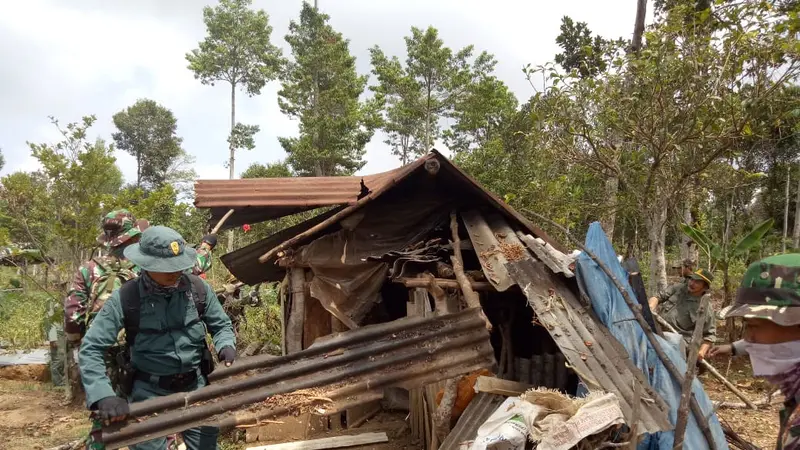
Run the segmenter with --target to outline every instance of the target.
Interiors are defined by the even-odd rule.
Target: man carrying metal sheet
[[[126,248],[124,255],[141,269],[141,277],[126,283],[111,295],[87,332],[80,349],[79,358],[82,381],[86,392],[86,403],[105,424],[124,420],[129,412],[128,402],[199,389],[207,384],[205,376],[210,372],[211,358],[206,342],[206,329],[211,334],[221,362],[230,367],[236,356],[235,339],[231,323],[210,286],[199,277],[186,273],[196,262],[195,250],[187,246],[180,234],[168,227],[156,226],[143,231],[140,242]],[[127,372],[131,381],[127,400],[116,395],[107,376],[104,356],[107,349],[117,341],[119,332],[123,327],[130,356]],[[183,431],[184,441],[190,450],[216,450],[218,430],[209,426]],[[165,437],[131,446],[132,450],[165,450],[168,443]]]

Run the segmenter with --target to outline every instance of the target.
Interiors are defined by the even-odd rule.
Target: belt
[[[176,392],[186,391],[195,386],[201,374],[199,367],[193,371],[170,375],[156,375],[137,370],[135,372],[134,379],[145,382],[163,389]]]

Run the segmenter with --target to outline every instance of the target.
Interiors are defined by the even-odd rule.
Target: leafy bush
[[[48,294],[40,291],[26,291],[22,292],[14,292],[0,293],[0,342],[6,343],[16,348],[28,349],[41,346],[46,339],[46,333],[50,320],[47,313],[50,305],[53,300]]]
[[[261,291],[261,295],[262,303],[256,307],[245,307],[245,318],[240,325],[239,334],[240,342],[236,345],[242,350],[252,343],[268,344],[274,348],[281,348],[281,310],[277,295],[277,286],[262,286]]]

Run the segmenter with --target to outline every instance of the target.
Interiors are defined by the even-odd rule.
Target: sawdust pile
[[[526,256],[526,250],[520,245],[515,243],[511,244],[503,242],[500,242],[499,247],[500,252],[503,254],[508,261],[513,262],[518,261],[522,259]]]

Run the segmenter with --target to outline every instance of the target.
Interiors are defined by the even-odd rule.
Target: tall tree
[[[560,32],[555,41],[563,51],[555,55],[555,62],[567,71],[576,70],[582,78],[592,77],[606,70],[607,64],[605,56],[609,42],[598,35],[593,35],[586,22],[576,22],[568,16],[563,16],[560,28]]]
[[[647,51],[614,59],[614,70],[610,70],[600,79],[562,78],[547,91],[552,104],[547,116],[551,143],[564,160],[602,174],[618,160],[620,183],[635,198],[640,211],[645,215],[651,256],[650,278],[651,290],[659,290],[666,282],[665,251],[668,216],[682,196],[714,163],[731,157],[742,143],[745,136],[753,133],[752,125],[757,109],[769,106],[780,94],[782,88],[800,73],[796,57],[797,42],[791,31],[791,20],[778,14],[764,4],[743,2],[717,10],[720,27],[711,36],[698,34],[685,24],[685,10],[695,5],[680,5],[684,10],[665,15],[647,34]],[[709,20],[710,15],[698,13],[697,20]],[[621,137],[626,144],[623,149],[618,144]]]
[[[234,132],[237,128],[236,115],[236,89],[241,86],[249,96],[259,95],[266,83],[277,78],[282,62],[280,49],[270,43],[272,28],[269,24],[269,17],[264,10],[251,10],[252,0],[221,0],[216,7],[205,7],[203,11],[204,22],[208,33],[205,39],[199,43],[199,47],[186,54],[190,69],[201,83],[213,86],[216,82],[226,82],[230,85],[231,101],[231,135],[229,139],[229,175],[232,180],[235,176],[235,161]]]
[[[279,93],[279,105],[283,113],[299,121],[299,138],[280,138],[281,144],[288,154],[288,162],[298,174],[317,176],[350,175],[364,166],[364,148],[371,138],[379,121],[379,106],[375,100],[360,101],[367,84],[367,77],[358,75],[355,64],[355,58],[350,54],[348,41],[328,23],[329,17],[304,1],[299,21],[291,21],[286,39],[292,51],[293,60],[288,63],[281,78],[282,88]]]
[[[175,166],[176,161],[181,160],[185,156],[185,152],[181,147],[182,139],[177,134],[177,120],[171,110],[150,99],[140,99],[131,106],[119,112],[113,116],[113,121],[118,130],[112,136],[118,148],[127,152],[136,158],[137,166],[137,175],[136,186],[147,191],[157,189],[170,180],[170,175],[181,169]]]
[[[278,162],[264,164],[258,163],[253,163],[241,174],[241,178],[280,178],[293,176],[291,169],[285,161]]]
[[[517,100],[514,95],[502,81],[493,76],[484,76],[475,82],[468,85],[464,97],[454,105],[453,112],[449,115],[454,121],[453,126],[443,132],[443,138],[446,146],[451,150],[457,152],[469,151],[487,145],[493,138],[501,133],[503,124],[516,112]]]
[[[492,55],[483,52],[473,59],[474,47],[468,46],[456,52],[445,46],[434,26],[423,29],[412,27],[410,36],[405,38],[407,56],[404,66],[397,57],[389,57],[377,46],[371,49],[373,72],[377,76],[379,84],[372,88],[387,104],[384,129],[389,135],[388,144],[392,146],[392,150],[405,164],[414,156],[428,151],[440,134],[439,120],[452,112],[458,102],[462,100],[471,84],[481,77],[486,76],[494,70],[496,62]]]
[[[47,250],[76,265],[89,255],[88,250],[95,246],[97,224],[104,211],[104,205],[112,204],[122,185],[122,174],[115,164],[114,149],[101,140],[91,141],[87,140],[88,131],[96,119],[92,116],[88,116],[78,123],[71,123],[62,128],[56,119],[52,119],[63,139],[53,144],[29,144],[33,155],[43,167],[35,178],[37,189],[43,189],[48,199],[46,217],[55,250]],[[19,218],[19,220],[30,221],[40,216],[42,212]],[[25,226],[33,227],[36,223],[29,223]]]

